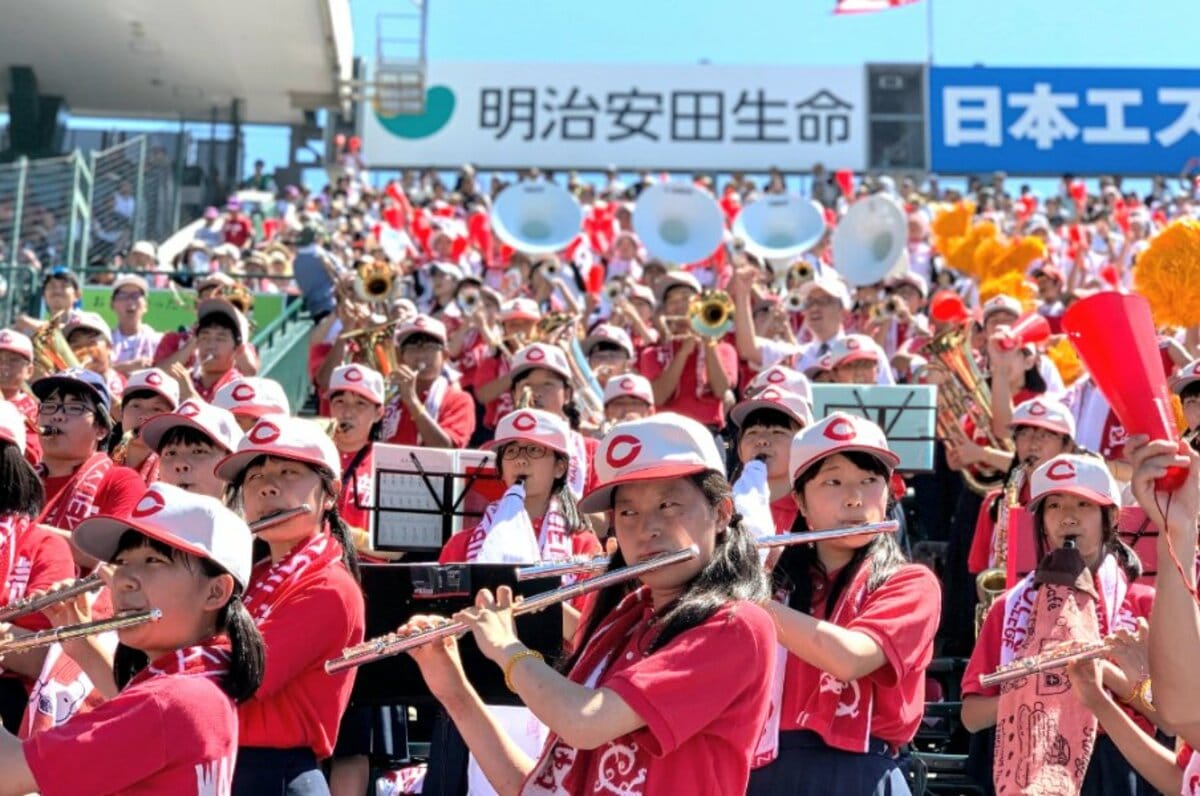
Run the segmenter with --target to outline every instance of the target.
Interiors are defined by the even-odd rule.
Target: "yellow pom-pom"
[[[942,207],[933,217],[930,227],[935,250],[944,257],[948,258],[950,253],[957,244],[958,240],[966,236],[971,227],[971,221],[974,216],[975,206],[973,202],[966,200],[962,200],[952,205]]]
[[[1176,428],[1179,434],[1183,434],[1187,432],[1189,428],[1183,408],[1181,400],[1178,394],[1172,392],[1170,397]]]
[[[1138,256],[1134,270],[1134,289],[1148,299],[1156,323],[1161,326],[1189,327],[1200,324],[1200,221],[1189,219],[1176,220],[1154,237],[1147,248]]]
[[[946,257],[952,267],[961,273],[976,276],[974,261],[975,250],[987,240],[994,239],[997,234],[997,229],[993,223],[985,221],[974,225]]]
[[[1066,337],[1061,337],[1046,349],[1046,355],[1056,367],[1065,385],[1069,386],[1083,374],[1084,368],[1076,350]]]
[[[1015,298],[1021,303],[1023,312],[1030,312],[1035,308],[1037,300],[1037,288],[1026,280],[1023,273],[1013,271],[989,279],[981,284],[979,291],[979,298],[981,305],[1001,294]]]

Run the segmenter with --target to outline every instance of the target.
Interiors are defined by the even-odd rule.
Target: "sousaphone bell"
[[[690,183],[670,182],[651,185],[639,195],[633,214],[633,228],[647,251],[653,256],[669,263],[684,264],[699,262],[711,256],[722,242],[724,226],[724,215],[715,199],[706,191]]]
[[[763,259],[791,261],[818,244],[825,231],[824,215],[818,203],[797,196],[769,195],[748,204],[739,213],[732,226],[733,235],[742,240],[747,251]]]
[[[518,251],[530,254],[553,253],[565,248],[580,234],[583,220],[583,211],[576,199],[569,191],[552,182],[537,181],[516,183],[503,190],[496,198],[491,215],[491,222],[496,235],[504,243]]]
[[[907,246],[907,221],[903,210],[892,200],[876,193],[856,201],[835,228],[832,237],[833,264],[835,269],[852,288],[875,284],[904,273],[908,269]]]

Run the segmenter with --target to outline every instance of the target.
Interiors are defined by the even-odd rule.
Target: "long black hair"
[[[243,588],[235,582],[231,599],[216,613],[216,630],[230,638],[231,655],[228,671],[220,682],[223,691],[237,702],[244,702],[252,697],[261,683],[265,668],[265,649],[262,637],[242,600]],[[130,529],[122,535],[118,543],[117,553],[146,546],[171,560],[180,562],[191,571],[197,565],[203,575],[209,578],[228,573],[212,560],[195,556]],[[120,690],[149,663],[146,653],[119,643],[114,656],[114,678]]]
[[[577,503],[567,481],[570,460],[568,456],[558,451],[552,451],[556,463],[564,463],[564,474],[554,479],[551,488],[551,497],[557,499],[559,504],[559,512],[564,521],[567,533],[574,534],[584,529],[584,523],[579,511]],[[504,467],[504,450],[509,443],[505,443],[497,447],[495,454],[499,474],[503,479]]]
[[[0,490],[0,515],[17,514],[32,517],[38,517],[45,502],[44,486],[37,473],[25,458],[16,444],[5,441],[0,443],[0,484],[4,484],[4,489]]]
[[[1112,553],[1130,581],[1135,580],[1141,576],[1143,569],[1140,559],[1136,552],[1121,539],[1118,528],[1119,506],[1102,506],[1102,527],[1101,532],[1102,554]],[[1034,523],[1037,547],[1037,556],[1039,561],[1045,556],[1048,550],[1044,520],[1044,509],[1046,501],[1042,499],[1034,510]]]
[[[869,543],[855,550],[850,560],[841,570],[835,580],[825,603],[827,613],[832,611],[842,593],[850,584],[865,560],[869,559],[871,569],[867,584],[868,591],[874,591],[908,561],[892,533],[876,534]],[[811,614],[813,606],[813,586],[815,576],[823,578],[828,574],[821,562],[814,544],[786,546],[774,570],[774,582],[776,587],[790,592],[788,606],[798,611]],[[891,471],[879,458],[862,451],[850,451],[841,454],[857,467],[886,479],[890,479]],[[794,480],[793,489],[794,494],[802,495],[806,484],[815,478],[823,462],[822,458],[811,465]],[[804,532],[810,530],[802,513],[798,512],[791,532]],[[892,511],[894,500],[889,497],[886,513]]]
[[[332,534],[342,546],[342,561],[357,582],[361,582],[357,553],[348,527],[337,509],[337,501],[332,499],[330,508],[323,513],[323,521],[329,525]],[[247,472],[251,469],[262,465],[270,457],[266,453],[255,458],[240,471],[227,487],[225,503],[236,511],[241,511],[243,506],[242,493]],[[330,498],[336,498],[337,494],[334,484],[337,476],[324,468],[305,464],[319,476],[324,491]],[[256,540],[256,559],[259,552],[261,540]]]
[[[765,602],[769,597],[769,587],[754,542],[740,515],[734,513],[725,529],[718,530],[712,558],[658,620],[662,628],[647,650],[647,654],[662,648],[679,635],[704,622],[723,606],[733,601]],[[581,641],[570,656],[560,664],[560,671],[569,672],[598,627],[630,590],[628,584],[620,584],[600,590],[580,636]],[[715,471],[707,471],[687,477],[701,491],[707,504],[714,509],[723,501],[732,498],[732,490],[724,475]],[[611,556],[609,571],[626,566],[622,554],[618,551]]]

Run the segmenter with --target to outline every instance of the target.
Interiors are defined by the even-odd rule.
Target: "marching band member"
[[[330,378],[329,398],[332,416],[336,422],[333,441],[339,453],[342,489],[338,499],[338,512],[349,528],[358,551],[365,560],[381,561],[385,559],[369,553],[370,512],[374,502],[373,468],[373,447],[379,437],[384,411],[384,379],[377,371],[362,365],[350,364],[335,369]]]
[[[272,416],[261,419],[242,440],[236,452],[217,466],[217,475],[229,482],[230,505],[252,523],[283,510],[307,504],[312,509],[261,532],[258,538],[267,543],[270,555],[255,563],[244,601],[265,641],[267,661],[263,682],[253,698],[239,706],[239,752],[232,793],[328,793],[318,762],[332,754],[340,718],[347,706],[353,682],[352,674],[327,676],[321,663],[362,640],[366,612],[357,579],[357,563],[352,542],[336,507],[339,490],[340,457],[332,441],[314,422],[298,418]]]
[[[499,474],[509,490],[520,481],[523,485],[523,503],[525,519],[529,525],[536,554],[523,562],[563,560],[576,556],[597,556],[603,551],[595,535],[584,525],[568,482],[570,459],[570,430],[562,419],[547,411],[532,408],[516,410],[500,420],[494,440],[485,443],[485,449],[494,450]],[[488,542],[490,531],[497,525],[503,499],[488,506],[479,525],[455,533],[446,543],[439,556],[439,563],[473,562],[496,544]]]
[[[37,433],[38,419],[38,402],[29,388],[28,383],[34,372],[32,343],[26,335],[7,329],[0,329],[0,396],[18,408],[26,419],[26,441],[25,452],[27,460],[35,466],[40,463],[42,455],[40,438]]]
[[[45,795],[77,793],[229,793],[238,742],[237,705],[253,695],[263,676],[263,643],[241,600],[251,569],[251,537],[245,522],[216,501],[159,484],[144,493],[131,516],[123,518],[103,516],[86,520],[76,530],[73,541],[89,555],[115,565],[111,580],[116,607],[122,611],[160,609],[161,619],[121,630],[115,672],[121,693],[60,726],[40,732],[24,742],[0,731],[0,788],[5,794],[38,791]]]
[[[516,298],[503,303],[499,316],[502,329],[500,344],[495,347],[495,355],[484,359],[478,363],[474,384],[476,400],[485,407],[483,419],[484,426],[488,429],[495,429],[499,419],[514,408],[511,395],[512,379],[510,370],[513,353],[528,344],[533,338],[541,315],[536,303],[526,298]]]
[[[217,391],[212,400],[214,406],[227,410],[233,415],[243,432],[249,431],[261,417],[274,414],[291,415],[290,400],[277,380],[263,377],[243,376],[225,384]]]
[[[603,389],[611,378],[630,372],[635,354],[633,344],[627,332],[622,328],[608,324],[599,324],[593,327],[581,344],[582,352],[599,385]]]
[[[114,464],[102,447],[111,431],[111,398],[103,378],[91,371],[80,369],[72,369],[34,381],[31,389],[40,400],[39,421],[42,425],[43,458],[41,472],[46,500],[37,522],[54,528],[65,537],[84,519],[98,513],[125,517],[132,509],[147,486],[136,471]],[[76,559],[81,565],[90,567],[94,564],[76,548]]]
[[[798,431],[812,424],[813,420],[810,406],[803,397],[783,389],[768,387],[751,398],[734,406],[729,416],[738,426],[737,449],[742,468],[758,458],[764,463],[770,510],[774,527],[767,532],[783,533],[790,532],[795,521],[797,508],[792,496],[789,463],[790,446],[793,438]]]
[[[890,366],[883,351],[869,336],[862,334],[849,334],[833,340],[830,344],[829,356],[834,382],[844,384],[856,384],[865,385],[894,383]]]
[[[651,384],[645,377],[631,373],[615,378],[611,378],[605,386],[603,398],[606,422],[609,428],[614,424],[628,420],[638,419],[655,414],[655,409]]]
[[[147,485],[159,480],[159,459],[154,450],[146,444],[141,434],[144,424],[155,415],[172,412],[179,404],[179,386],[175,380],[159,369],[151,368],[131,373],[122,396],[119,428],[123,433],[111,456],[115,464],[129,467],[137,471]]]
[[[174,412],[158,415],[145,422],[141,434],[142,441],[159,456],[159,481],[190,492],[224,500],[227,483],[215,473],[215,468],[222,459],[236,451],[243,437],[242,431],[231,413],[214,405],[195,399],[188,399],[180,404]]]
[[[768,608],[776,623],[778,640],[789,652],[772,719],[764,738],[758,763],[766,763],[751,775],[749,794],[909,793],[900,749],[913,739],[922,717],[926,669],[932,658],[934,636],[940,616],[940,585],[927,567],[909,564],[891,534],[873,536],[853,536],[785,549],[775,569],[776,582],[789,592],[786,602],[770,602]],[[883,521],[889,512],[889,479],[898,461],[878,426],[862,418],[836,412],[794,436],[789,458],[795,501],[808,530],[825,530]]]
[[[172,365],[171,372],[179,379],[182,397],[196,397],[211,402],[219,388],[243,376],[237,366],[239,355],[249,341],[249,329],[247,321],[241,311],[225,298],[207,298],[197,304],[197,318],[195,355],[198,362],[193,370],[186,370],[183,364]]]
[[[27,595],[49,589],[53,584],[74,578],[75,568],[69,543],[65,539],[42,528],[33,522],[40,512],[44,495],[41,481],[24,456],[26,422],[23,415],[10,403],[0,400],[0,480],[5,486],[0,500],[0,607],[22,599]],[[0,677],[0,717],[7,728],[14,729],[20,724],[27,697],[25,684],[17,676]],[[10,674],[31,678],[36,677],[45,655],[43,651],[11,656],[2,664]],[[20,629],[35,631],[50,627],[45,616],[39,613],[17,618],[13,623]]]
[[[91,312],[74,312],[68,318],[63,327],[63,334],[68,344],[80,361],[81,366],[102,376],[107,384],[110,394],[117,399],[121,397],[125,383],[125,377],[112,367],[112,339],[111,330],[107,323],[99,314]]]
[[[1136,554],[1119,539],[1116,522],[1121,503],[1120,489],[1102,459],[1093,456],[1062,454],[1042,464],[1030,477],[1031,491],[1028,509],[1033,512],[1039,559],[1047,551],[1060,549],[1071,538],[1092,574],[1099,597],[1097,608],[1101,637],[1122,630],[1136,630],[1138,618],[1149,617],[1155,589],[1133,581],[1142,573]],[[1000,688],[980,686],[979,676],[1011,662],[1029,630],[1029,619],[1036,594],[1032,573],[992,603],[963,677],[963,725],[972,733],[996,726]],[[1137,776],[1108,736],[1099,735],[1082,786],[1082,794],[1138,793]],[[1118,667],[1105,667],[1103,686],[1119,696],[1130,695],[1134,686]]]
[[[420,315],[398,326],[394,338],[401,364],[392,376],[398,389],[397,397],[385,406],[383,436],[387,443],[442,448],[464,448],[474,432],[475,408],[471,397],[446,370],[446,330],[442,322],[427,316]]]
[[[521,644],[513,629],[511,592],[503,586],[494,597],[487,589],[477,595],[476,606],[455,616],[470,625],[481,651],[504,670],[508,685],[553,733],[536,762],[518,752],[506,739],[463,674],[455,640],[427,645],[412,651],[428,685],[456,723],[494,788],[500,793],[565,794],[605,790],[629,794],[740,793],[745,787],[753,748],[768,707],[768,685],[773,664],[771,623],[759,605],[768,592],[752,541],[734,516],[723,461],[707,429],[690,419],[667,413],[625,423],[604,438],[597,461],[601,482],[580,505],[585,512],[611,511],[619,547],[612,568],[694,544],[700,548],[700,558],[646,574],[632,594],[623,584],[600,591],[562,675]],[[424,630],[435,618],[417,616],[401,630]]]

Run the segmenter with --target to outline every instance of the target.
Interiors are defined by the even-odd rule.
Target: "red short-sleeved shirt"
[[[239,736],[234,704],[213,679],[200,676],[162,675],[129,686],[117,696],[59,726],[38,733],[24,743],[25,758],[43,796],[62,794],[229,794]]]
[[[252,237],[254,230],[250,217],[240,213],[226,219],[223,226],[224,241],[232,244],[242,249]]]
[[[697,397],[697,359],[705,353],[698,346],[683,367],[676,391],[664,404],[658,407],[660,411],[672,411],[694,419],[707,426],[723,427],[725,420],[722,396],[713,395],[710,389],[705,389],[702,396]],[[652,381],[660,376],[670,362],[667,345],[672,346],[674,351],[678,351],[683,342],[676,341],[662,346],[651,347],[643,350],[639,357],[638,372]],[[723,370],[732,387],[736,389],[738,376],[738,360],[735,348],[724,341],[717,344],[717,355]]]
[[[354,669],[331,676],[324,671],[323,662],[340,654],[344,648],[362,642],[365,626],[365,608],[361,589],[344,566],[336,562],[315,575],[309,585],[275,605],[267,618],[258,625],[266,646],[265,678],[253,698],[238,707],[240,746],[282,748],[310,747],[319,760],[331,756],[341,718],[349,700],[354,678]],[[261,561],[252,575],[252,582],[260,580],[267,568]]]
[[[45,590],[56,583],[74,578],[76,570],[69,542],[57,534],[40,529],[36,524],[31,524],[21,535],[16,546],[12,568],[7,586],[6,604],[19,600],[29,594]],[[28,630],[41,630],[50,627],[50,622],[43,613],[37,612],[13,620],[14,624]]]
[[[477,526],[473,526],[453,534],[443,547],[438,558],[438,564],[466,563],[470,539]],[[572,555],[590,557],[599,555],[604,551],[595,534],[590,531],[581,531],[570,535]],[[542,518],[538,518],[532,521],[535,537],[541,534]]]
[[[659,650],[644,656],[650,612],[646,601],[646,615],[612,657],[597,685],[615,692],[647,725],[593,750],[576,750],[576,765],[584,766],[587,783],[609,782],[617,793],[645,777],[636,792],[651,796],[686,794],[744,794],[754,750],[768,713],[775,654],[775,629],[765,610],[746,601],[725,605],[704,623],[681,634]]]
[[[790,532],[799,509],[790,493],[770,503],[770,509],[777,533],[786,533]]]
[[[374,497],[372,472],[373,466],[373,449],[367,452],[357,465],[353,478],[347,481],[345,471],[357,454],[356,451],[339,453],[341,472],[344,483],[338,501],[338,513],[349,526],[365,529],[369,529],[370,509]]]
[[[473,397],[456,384],[450,383],[440,405],[436,420],[437,424],[450,438],[454,448],[465,448],[475,429],[475,406]],[[410,412],[402,409],[395,434],[386,441],[391,444],[417,445],[418,430]],[[423,402],[427,394],[418,393],[418,399]]]
[[[477,364],[474,379],[474,384],[476,391],[500,377],[503,362],[500,356],[485,358]],[[504,392],[488,403],[485,409],[483,423],[486,428],[495,428],[499,418],[513,408],[511,396],[508,392]]]
[[[147,486],[137,471],[127,467],[114,465],[106,473],[100,483],[95,500],[96,513],[123,518],[128,516],[144,493]],[[68,476],[48,477],[43,479],[47,504],[57,496],[72,478],[73,474]]]
[[[892,574],[885,583],[865,597],[861,606],[840,626],[867,634],[882,648],[887,662],[881,668],[843,689],[841,708],[852,711],[871,702],[870,735],[898,747],[914,737],[924,712],[925,672],[932,657],[933,640],[940,618],[940,585],[934,573],[924,566],[906,564]],[[781,730],[809,729],[819,733],[828,745],[850,751],[862,751],[852,743],[841,741],[837,716],[809,716],[806,722],[799,722],[811,692],[820,688],[823,672],[793,655],[788,655],[781,711]],[[814,599],[813,616],[825,618],[824,598],[838,573],[834,572],[827,578]]]

